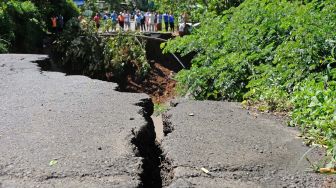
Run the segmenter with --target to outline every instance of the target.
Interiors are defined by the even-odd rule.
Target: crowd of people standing
[[[111,13],[106,13],[102,16],[98,13],[92,18],[95,23],[97,28],[99,29],[102,21],[105,25],[110,18],[111,22],[111,28],[108,28],[107,31],[111,30],[116,31],[118,26],[119,30],[123,31],[134,30],[144,32],[157,32],[162,31],[171,32],[175,32],[175,16],[171,13],[164,13],[162,14],[158,12],[150,11],[145,12],[137,10],[132,14],[128,11],[124,11],[117,14],[115,10]],[[180,25],[186,22],[186,17],[182,14],[179,18],[179,23]],[[132,18],[134,22],[135,28],[131,28],[131,22]]]
[[[144,32],[151,32],[162,31],[163,29],[163,25],[164,23],[166,33],[167,32],[169,31],[174,32],[175,30],[175,19],[173,14],[170,14],[166,13],[162,14],[158,12],[149,12],[151,11],[145,12],[137,11],[134,17],[135,23],[135,30],[138,30]]]

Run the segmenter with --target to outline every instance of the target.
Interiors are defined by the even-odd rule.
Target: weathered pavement
[[[172,187],[313,187],[336,187],[336,180],[335,176],[328,176],[305,171],[310,167],[304,158],[301,162],[300,159],[309,148],[304,146],[301,139],[297,137],[298,133],[295,128],[289,128],[285,126],[279,121],[269,116],[260,115],[256,116],[252,113],[241,108],[239,104],[223,102],[208,102],[187,101],[178,103],[176,107],[171,109],[167,114],[164,121],[164,130],[167,135],[162,141],[161,146],[166,159],[163,165],[165,172],[164,182],[165,186]],[[312,161],[323,156],[323,152],[314,150],[308,154]],[[204,173],[201,169],[202,167],[209,170],[209,174]]]
[[[144,116],[149,117],[153,111],[147,95],[140,94],[122,93],[114,91],[116,84],[95,80],[82,76],[66,76],[62,73],[52,72],[42,72],[37,65],[29,62],[47,57],[36,55],[0,55],[0,187],[137,187],[142,185],[143,168],[144,162],[140,156],[146,152],[137,150],[144,144],[150,145],[146,141],[154,143],[155,135],[152,127]],[[139,103],[147,107],[141,107]]]

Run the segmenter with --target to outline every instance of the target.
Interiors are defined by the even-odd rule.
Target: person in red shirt
[[[57,24],[57,20],[56,16],[53,16],[51,19],[52,33],[56,34],[54,33],[56,33]]]
[[[93,19],[96,24],[96,28],[99,29],[100,25],[100,18],[98,13],[96,13],[95,17]]]
[[[118,17],[118,19],[119,25],[122,31],[124,30],[124,17],[121,11]]]

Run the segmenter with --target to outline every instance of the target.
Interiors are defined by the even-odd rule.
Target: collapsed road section
[[[161,186],[158,164],[150,165],[149,161],[158,160],[159,151],[155,144],[155,135],[153,124],[149,119],[153,106],[147,95],[142,94],[122,93],[115,91],[116,84],[92,79],[82,76],[66,76],[62,73],[41,71],[39,67],[30,62],[47,58],[41,55],[26,55],[11,54],[7,55],[0,55],[0,148],[0,187],[143,187],[150,185]],[[147,173],[152,173],[155,178],[151,179]]]

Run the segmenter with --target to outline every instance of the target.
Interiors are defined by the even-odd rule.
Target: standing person
[[[104,31],[102,32],[108,32],[109,30],[108,22],[107,22],[109,15],[108,17],[107,13],[104,13],[103,20],[103,27]]]
[[[162,14],[158,13],[157,16],[157,31],[161,31],[162,29]]]
[[[115,11],[113,11],[111,15],[112,25],[112,31],[116,31],[117,19],[117,15]]]
[[[157,29],[157,23],[158,19],[157,15],[158,17],[157,12],[155,12],[154,17],[155,15],[154,22],[154,30],[156,33]]]
[[[169,16],[166,12],[163,16],[164,21],[165,25],[165,29],[167,33],[168,32],[169,24]]]
[[[138,31],[140,30],[141,24],[141,16],[139,12],[138,11],[135,15],[135,19],[134,17],[135,21],[135,30]]]
[[[107,13],[105,13],[103,17],[104,22],[106,22],[108,17]]]
[[[130,16],[129,11],[125,12],[127,11],[124,11],[124,16],[125,30],[130,30],[131,29],[130,26],[130,18],[131,20]]]
[[[118,21],[120,28],[121,31],[125,30],[124,29],[124,17],[122,12],[121,11],[118,17]]]
[[[149,26],[149,31],[152,32],[154,31],[154,24],[155,16],[153,12],[151,12],[150,11],[148,20]]]
[[[52,32],[54,35],[56,33],[57,27],[57,20],[56,16],[52,16],[51,20]]]
[[[143,32],[145,32],[146,28],[145,27],[145,19],[146,19],[143,12],[141,12],[140,17],[140,21],[141,25],[140,26],[140,30]]]
[[[59,16],[57,18],[57,23],[58,31],[61,32],[63,31],[64,23],[64,19],[62,15],[60,13]]]
[[[174,20],[175,22],[173,14],[170,14],[169,17],[169,23],[171,32],[174,32]]]
[[[146,12],[145,15],[145,19],[146,31],[149,31],[149,12]]]
[[[99,29],[100,25],[100,18],[98,13],[97,12],[93,19],[96,25],[96,28]]]

